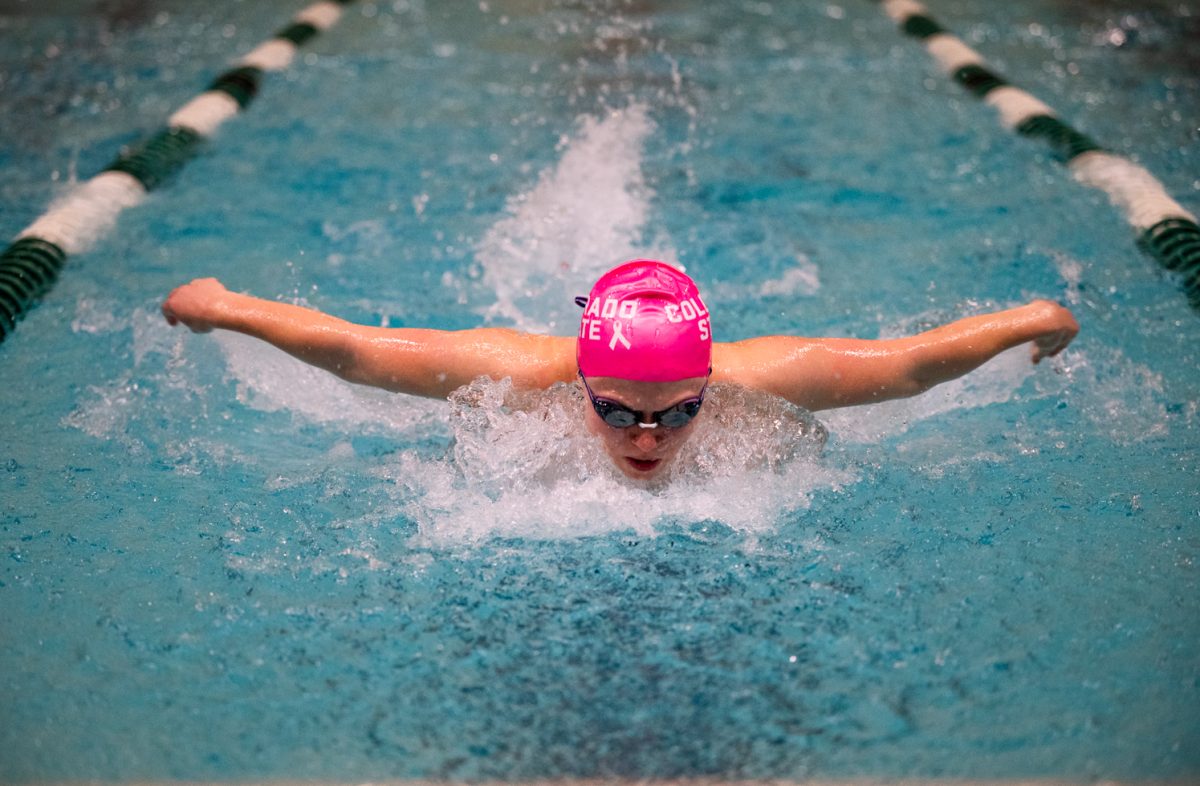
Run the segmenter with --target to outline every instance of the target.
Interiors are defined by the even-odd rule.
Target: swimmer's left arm
[[[774,393],[810,410],[849,406],[917,395],[940,383],[962,376],[1005,350],[1032,341],[1032,362],[1061,353],[1078,332],[1078,325],[1069,310],[1050,301],[1039,300],[1017,308],[963,319],[913,336],[887,340],[873,340],[771,336],[715,347],[714,363],[733,382]]]

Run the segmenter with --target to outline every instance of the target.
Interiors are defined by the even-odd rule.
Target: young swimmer
[[[544,388],[578,379],[592,405],[585,409],[584,423],[620,471],[630,478],[650,480],[662,475],[693,431],[709,384],[732,384],[773,394],[811,411],[911,396],[967,373],[1006,349],[1031,341],[1033,363],[1062,352],[1079,330],[1070,311],[1045,299],[1000,312],[970,317],[909,337],[885,340],[766,336],[730,343],[713,343],[710,316],[692,279],[672,266],[653,260],[634,260],[612,269],[597,281],[587,299],[576,299],[584,309],[577,338],[535,335],[498,327],[451,331],[414,328],[374,328],[350,323],[314,310],[230,292],[217,279],[199,279],[173,290],[161,308],[170,325],[182,323],[197,333],[219,328],[252,335],[346,380],[408,394],[440,398],[482,376],[498,380],[510,376],[515,387]]]

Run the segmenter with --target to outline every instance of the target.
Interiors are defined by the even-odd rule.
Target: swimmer
[[[197,279],[172,291],[161,308],[169,325],[183,324],[198,334],[216,329],[237,331],[265,341],[306,362],[329,371],[347,381],[411,395],[440,398],[480,377],[509,378],[517,388],[542,389],[560,382],[578,382],[591,405],[584,408],[584,428],[597,437],[616,467],[627,477],[647,481],[662,476],[705,413],[705,395],[709,385],[735,385],[776,395],[812,412],[912,396],[971,371],[1004,350],[1030,342],[1033,363],[1062,352],[1079,330],[1069,310],[1045,299],[1011,309],[967,318],[909,337],[881,340],[771,335],[729,343],[713,343],[710,316],[692,279],[672,266],[653,260],[633,260],[610,270],[597,281],[587,298],[576,298],[583,309],[577,338],[537,335],[504,328],[482,328],[454,331],[414,328],[378,328],[354,324],[311,309],[231,292],[214,278]]]

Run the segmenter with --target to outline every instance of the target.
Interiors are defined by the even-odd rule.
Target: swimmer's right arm
[[[480,376],[495,378],[511,377],[518,387],[541,388],[574,378],[574,339],[531,335],[500,328],[449,331],[415,328],[378,328],[355,324],[309,308],[267,300],[230,291],[214,278],[198,279],[171,292],[161,309],[169,325],[183,324],[196,333],[219,329],[235,331],[266,341],[305,362],[331,372],[348,381],[414,395],[440,398]]]

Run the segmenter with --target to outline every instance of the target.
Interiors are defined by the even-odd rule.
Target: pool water
[[[316,779],[768,778],[1189,779],[1200,778],[1200,379],[1198,315],[1101,193],[1079,187],[1040,145],[1002,130],[990,109],[956,86],[873,3],[421,2],[356,3],[179,174],[69,264],[58,284],[0,349],[0,782]],[[156,310],[170,288],[198,276],[374,325],[464,328],[486,323],[572,335],[579,312],[571,301],[606,267],[636,254],[683,263],[704,291],[719,341],[764,334],[891,336],[1042,296],[1071,306],[1083,330],[1064,355],[1034,368],[1024,347],[917,399],[812,416],[766,396],[715,389],[718,413],[687,454],[694,469],[653,490],[622,482],[574,426],[583,402],[571,387],[522,395],[482,381],[439,403],[352,387],[243,337],[168,330]],[[0,5],[0,157],[3,230],[15,236],[73,184],[99,171],[302,7],[292,2],[56,3]],[[930,13],[1084,133],[1147,167],[1188,210],[1200,210],[1200,6],[1193,2],[992,4],[967,0],[930,6]]]

